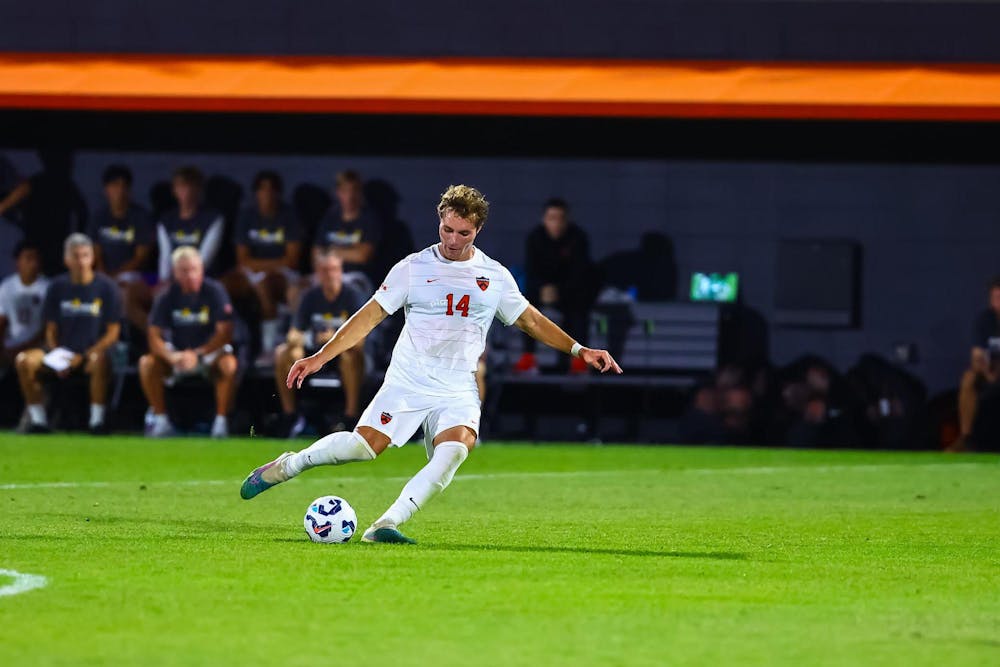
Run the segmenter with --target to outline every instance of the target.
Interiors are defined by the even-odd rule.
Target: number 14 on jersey
[[[456,311],[460,312],[462,317],[468,317],[470,297],[468,294],[461,296],[457,303],[454,303],[454,294],[450,293],[446,295],[447,303],[447,309],[445,314],[449,316],[454,316]]]

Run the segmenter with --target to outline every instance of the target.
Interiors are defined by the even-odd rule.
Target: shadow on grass
[[[487,552],[532,553],[559,553],[589,555],[625,556],[653,558],[688,558],[730,560],[746,560],[746,554],[736,552],[656,550],[630,549],[613,549],[567,546],[525,545],[492,545],[420,543],[414,547],[403,545],[391,545],[391,548],[410,548],[433,551],[464,551]],[[309,543],[299,538],[275,537],[272,542],[300,543]],[[366,544],[366,548],[384,548],[382,547],[371,547]]]

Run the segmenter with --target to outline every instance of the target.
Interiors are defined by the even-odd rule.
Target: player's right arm
[[[355,312],[317,352],[295,362],[289,372],[285,383],[288,388],[300,388],[304,379],[322,368],[325,364],[359,343],[380,323],[385,319],[387,313],[373,297],[362,308]]]

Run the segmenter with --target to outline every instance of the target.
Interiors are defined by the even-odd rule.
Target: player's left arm
[[[571,354],[577,343],[573,338],[533,306],[529,304],[514,323],[521,330],[533,338],[546,345],[564,353]],[[584,362],[603,373],[612,370],[619,375],[623,370],[606,350],[593,349],[581,346],[577,354]]]

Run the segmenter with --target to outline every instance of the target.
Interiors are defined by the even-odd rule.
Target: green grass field
[[[313,545],[302,531],[302,514],[310,500],[324,494],[342,495],[355,505],[362,529],[394,499],[406,478],[424,463],[422,446],[393,450],[374,463],[314,470],[249,502],[239,500],[238,484],[249,469],[281,451],[284,443],[264,440],[229,441],[3,436],[0,440],[0,569],[45,576],[47,586],[0,598],[0,662],[4,665],[178,665],[182,664],[367,665],[942,665],[1000,665],[1000,458],[987,456],[698,448],[488,445],[473,453],[450,488],[406,526],[419,545]],[[16,580],[0,575],[8,592]]]

